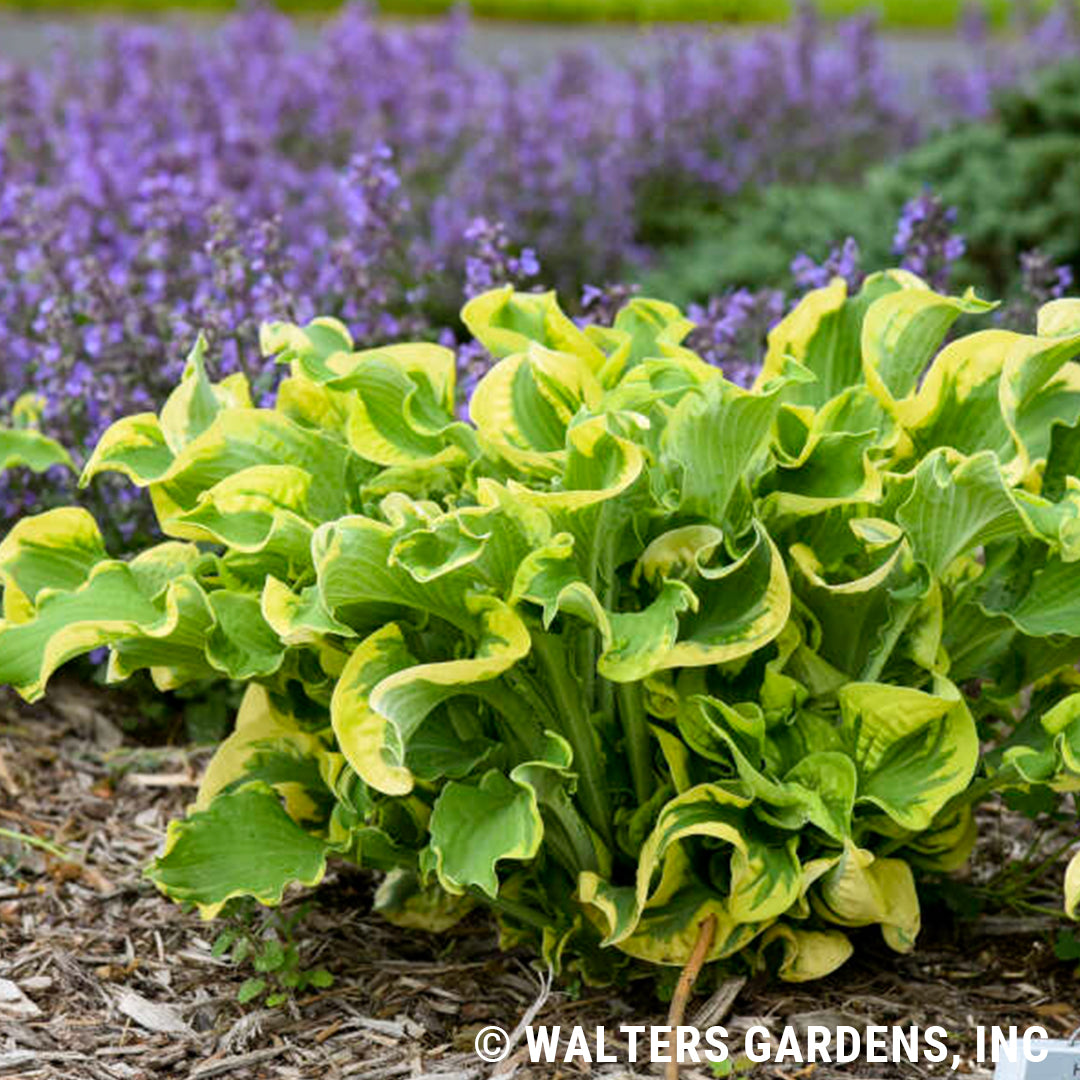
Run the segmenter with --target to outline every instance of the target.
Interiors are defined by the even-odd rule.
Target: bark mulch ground
[[[306,905],[294,937],[307,966],[324,966],[336,976],[332,989],[309,992],[273,1009],[237,1004],[237,989],[253,970],[211,956],[216,929],[161,898],[140,874],[163,838],[166,823],[190,801],[207,753],[175,747],[145,747],[124,736],[110,719],[105,698],[76,683],[58,684],[45,705],[30,708],[0,694],[0,962],[0,1077],[40,1080],[264,1079],[477,1080],[491,1076],[566,1077],[662,1074],[664,1065],[530,1064],[521,1048],[497,1066],[483,1064],[472,1050],[477,1031],[491,1023],[511,1030],[538,998],[539,980],[522,955],[499,953],[491,926],[478,914],[447,934],[434,936],[394,929],[369,912],[372,880],[362,872],[338,867],[312,897],[289,897],[288,906]],[[686,1016],[691,1023],[722,1023],[736,1041],[749,1025],[878,1024],[946,1027],[962,1073],[989,1077],[991,1068],[969,1062],[975,1025],[1040,1025],[1059,1038],[1080,1024],[1077,965],[1056,960],[1052,943],[1060,925],[1049,916],[1000,913],[958,923],[940,907],[930,907],[918,951],[902,958],[884,949],[876,932],[858,935],[856,958],[831,979],[801,987],[771,982],[762,976],[697,994]],[[555,987],[533,1022],[590,1027],[664,1023],[666,1006],[646,986],[617,992]],[[946,1066],[856,1063],[842,1068],[792,1064],[736,1068],[736,1075],[826,1079],[834,1074],[882,1078],[946,1074]],[[1004,820],[990,826],[982,860],[1007,859],[1028,846],[1027,822]],[[682,1080],[708,1080],[713,1074],[704,1066],[682,1068]],[[9,834],[35,837],[46,846],[29,846]]]

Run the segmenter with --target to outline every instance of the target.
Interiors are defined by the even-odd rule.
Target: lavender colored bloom
[[[1021,254],[1020,259],[1022,291],[1029,297],[1033,303],[1040,306],[1052,300],[1062,298],[1074,283],[1074,273],[1069,265],[1056,265],[1042,252],[1036,249]]]
[[[964,238],[953,231],[957,216],[956,208],[946,206],[929,190],[905,204],[897,224],[893,242],[893,250],[900,258],[902,267],[925,279],[933,288],[940,291],[947,288],[953,264],[963,256],[966,248]]]
[[[996,314],[999,322],[1012,328],[1027,328],[1033,331],[1036,326],[1038,310],[1046,303],[1064,297],[1074,284],[1074,273],[1069,265],[1057,265],[1042,251],[1036,249],[1020,254],[1020,283],[1018,291]]]
[[[606,326],[612,325],[617,314],[633,296],[640,292],[640,286],[633,284],[610,284],[600,287],[586,284],[582,291],[580,302],[581,315],[578,320],[580,325],[595,324]]]
[[[483,345],[475,341],[470,341],[460,346],[457,352],[458,394],[458,416],[463,419],[467,418],[469,403],[478,383],[495,362]]]
[[[786,297],[778,290],[767,289],[753,292],[745,288],[710,299],[706,305],[691,305],[688,310],[688,317],[697,324],[685,343],[710,363],[721,368],[728,379],[746,388],[752,383],[761,367],[767,333],[782,317],[786,309]]]
[[[465,261],[465,298],[469,299],[496,286],[509,284],[522,286],[540,273],[540,265],[533,248],[523,248],[518,255],[512,254],[510,240],[505,226],[500,222],[489,222],[486,218],[478,217],[469,224],[463,235],[469,250]]]
[[[792,261],[790,269],[797,286],[804,291],[826,286],[835,277],[842,277],[847,284],[849,292],[857,292],[865,275],[861,266],[861,254],[855,238],[848,236],[840,247],[834,248],[822,263],[815,263],[808,255],[801,253]]]
[[[989,34],[985,5],[973,3],[966,6],[961,28],[967,55],[933,73],[932,86],[935,108],[943,125],[961,117],[979,119],[992,115],[996,93],[1043,67],[1068,58],[1074,58],[1080,48],[1080,29],[1073,0],[1060,0],[1043,18],[1034,17],[1034,5],[1019,2],[1013,6],[1014,35],[993,36]]]

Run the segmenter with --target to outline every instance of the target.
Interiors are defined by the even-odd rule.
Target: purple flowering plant
[[[266,9],[236,16],[211,35],[132,25],[105,30],[88,56],[62,38],[49,65],[0,64],[0,262],[8,271],[0,299],[0,426],[12,427],[15,404],[29,393],[35,404],[32,425],[67,448],[78,466],[116,416],[159,406],[200,330],[220,373],[245,372],[258,404],[271,396],[279,375],[257,352],[257,326],[269,318],[304,321],[323,311],[345,322],[358,345],[413,339],[460,341],[466,393],[485,360],[455,319],[459,301],[501,280],[528,287],[543,263],[544,281],[576,296],[590,282],[619,282],[682,209],[718,205],[764,183],[853,174],[916,140],[924,124],[885,62],[871,23],[859,19],[828,33],[808,14],[791,27],[742,39],[671,31],[650,38],[625,62],[585,49],[560,54],[544,67],[478,61],[465,48],[467,24],[459,15],[421,29],[383,26],[361,7],[348,7],[316,36]],[[697,306],[697,347],[717,363],[744,363],[747,341],[780,316],[781,299],[736,293]],[[74,474],[55,464],[45,473],[0,468],[0,513],[6,520],[74,497]],[[79,496],[103,519],[112,540],[127,544],[154,525],[143,498],[105,476]],[[958,97],[950,116],[972,109]]]

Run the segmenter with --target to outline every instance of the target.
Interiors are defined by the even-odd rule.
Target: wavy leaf
[[[859,775],[856,804],[870,803],[884,811],[894,822],[911,831],[925,830],[950,798],[966,789],[976,770],[979,747],[975,724],[957,689],[941,678],[935,695],[909,688],[869,683],[848,683],[839,690],[843,734],[850,741]]]
[[[74,468],[73,463],[69,454],[59,443],[35,430],[18,428],[0,428],[0,473],[12,467],[23,467],[39,474],[52,467]]]
[[[285,888],[293,882],[312,887],[324,877],[327,843],[298,826],[284,809],[270,785],[255,781],[233,791],[220,793],[203,809],[170,824],[164,852],[146,873],[158,888],[173,900],[196,903],[204,920],[215,917],[230,899],[247,895],[266,905],[280,904]]]

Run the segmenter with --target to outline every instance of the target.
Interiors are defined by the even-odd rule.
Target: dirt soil
[[[499,953],[490,923],[477,914],[448,934],[434,936],[392,928],[369,912],[372,879],[353,868],[337,867],[313,896],[293,895],[287,905],[307,904],[295,936],[306,966],[326,966],[336,983],[272,1009],[237,1004],[237,989],[253,970],[210,955],[217,930],[162,898],[140,873],[163,839],[166,823],[190,801],[207,753],[178,747],[145,747],[124,736],[110,718],[108,699],[78,684],[59,684],[41,706],[28,707],[0,692],[0,848],[0,1078],[83,1080],[351,1078],[355,1080],[481,1080],[488,1077],[662,1076],[664,1065],[627,1065],[617,1037],[619,1024],[664,1024],[667,1009],[650,988],[608,993],[555,985],[532,1022],[607,1028],[620,1064],[530,1064],[522,1046],[497,1066],[482,1063],[473,1050],[477,1032],[490,1023],[511,1030],[537,1001],[541,983],[523,955]],[[944,1026],[962,1074],[989,1077],[992,1068],[971,1063],[975,1025],[1040,1025],[1060,1039],[1080,1025],[1077,964],[1057,961],[1052,942],[1061,925],[1048,914],[996,913],[957,924],[944,907],[929,907],[918,949],[910,957],[889,953],[875,931],[857,935],[855,959],[830,979],[799,987],[759,977],[703,985],[689,1005],[688,1022],[724,1025],[735,1043],[753,1023],[778,1031],[786,1024]],[[947,1074],[947,1066],[854,1063],[848,1066],[775,1064],[752,1067],[736,1062],[737,1076],[825,1080],[834,1075],[888,1078]],[[1027,847],[1026,820],[990,822],[977,862],[1008,859]],[[680,1080],[708,1080],[714,1075],[705,1065],[683,1067]],[[56,845],[60,855],[17,840],[11,832]]]

